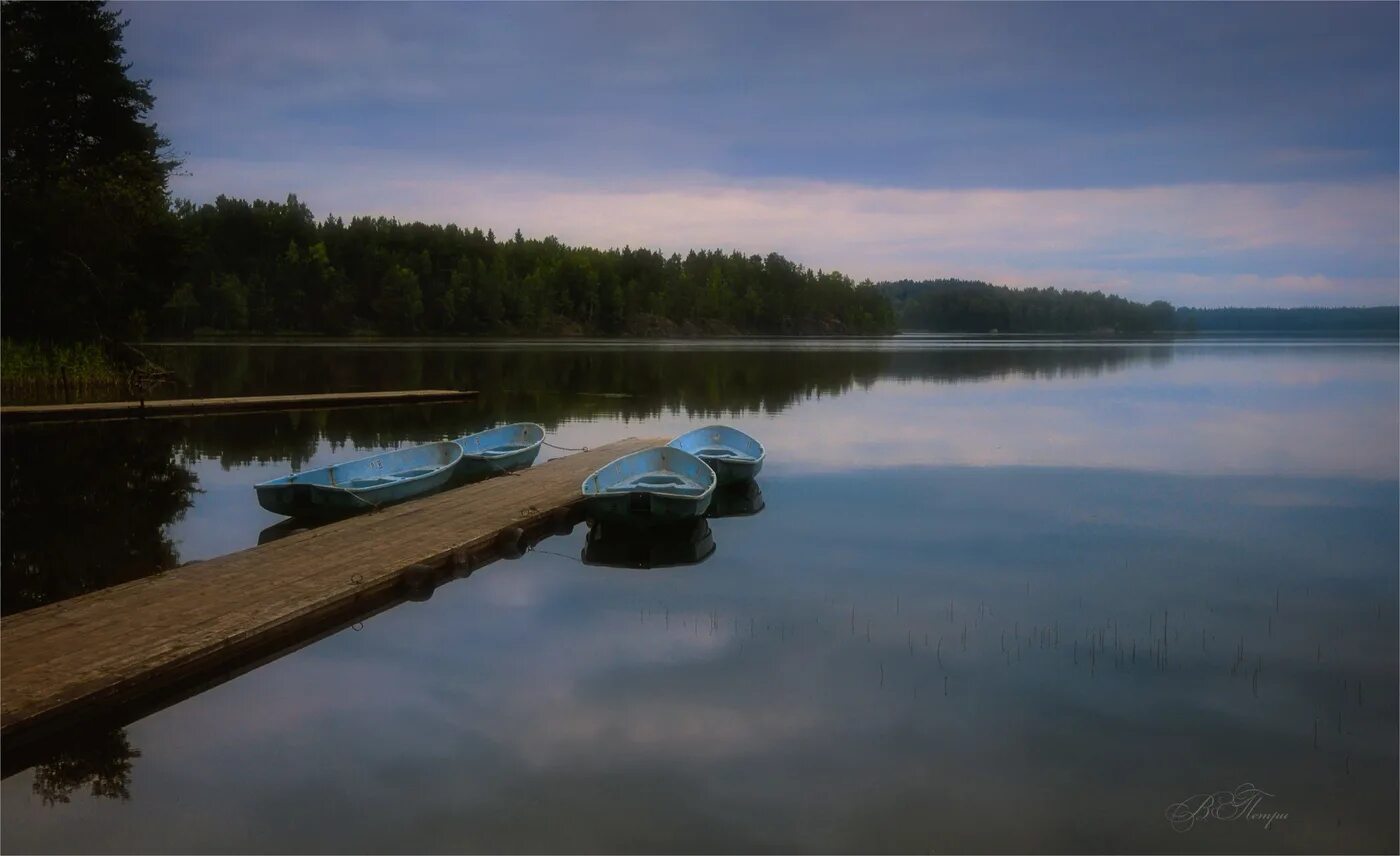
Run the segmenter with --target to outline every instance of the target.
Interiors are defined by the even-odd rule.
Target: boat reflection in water
[[[614,522],[595,522],[588,531],[581,559],[584,564],[632,569],[655,569],[699,564],[709,558],[715,551],[713,535],[706,519],[698,519],[641,527]]]
[[[749,481],[717,488],[713,496],[706,516],[712,519],[717,518],[751,516],[759,513],[764,507],[764,500],[762,492],[757,482]]]

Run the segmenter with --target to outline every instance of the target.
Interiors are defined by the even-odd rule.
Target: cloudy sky
[[[153,81],[156,120],[186,164],[174,193],[201,202],[221,194],[280,199],[295,192],[318,216],[368,214],[459,224],[599,246],[776,250],[806,264],[875,279],[970,276],[1008,284],[1092,288],[1191,305],[1343,305],[1396,303],[1400,292],[1400,7],[1395,4],[507,4],[330,4],[125,3],[126,43],[134,74]]]

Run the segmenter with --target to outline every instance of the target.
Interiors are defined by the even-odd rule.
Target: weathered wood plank
[[[0,654],[4,680],[0,687],[0,732],[5,738],[159,690],[164,684],[217,670],[258,648],[270,637],[313,633],[330,616],[342,616],[360,599],[367,603],[399,586],[405,569],[420,563],[444,570],[459,560],[490,561],[504,534],[540,526],[565,515],[580,501],[579,485],[589,473],[618,456],[666,441],[629,438],[522,471],[290,536],[271,543],[0,619]]]
[[[453,390],[394,390],[390,391],[291,395],[106,402],[12,406],[0,406],[0,422],[13,423],[146,418],[166,416],[203,415],[236,412],[256,412],[462,401],[476,397],[478,392]]]

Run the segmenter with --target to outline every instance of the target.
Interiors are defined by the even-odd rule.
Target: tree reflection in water
[[[3,576],[2,610],[9,614],[156,573],[175,566],[179,559],[165,529],[184,515],[197,491],[196,476],[175,458],[180,428],[167,420],[144,423],[104,423],[22,427],[5,431],[3,442],[5,453],[0,461],[4,489],[1,504],[4,536],[0,540],[0,572]]]
[[[88,786],[92,797],[129,800],[132,763],[141,753],[130,745],[124,729],[118,728],[83,735],[65,743],[64,747],[34,768],[33,792],[47,805],[70,802],[71,794]]]
[[[196,480],[189,464],[214,459],[225,469],[271,462],[297,470],[322,448],[379,449],[426,442],[503,422],[528,418],[553,431],[566,420],[648,419],[680,414],[707,419],[782,411],[812,397],[836,396],[880,381],[957,383],[1015,376],[1038,378],[1089,375],[1170,360],[1172,349],[1134,343],[1011,348],[982,343],[933,348],[884,349],[826,343],[820,347],[733,344],[722,348],[604,342],[569,346],[530,344],[461,346],[426,343],[398,346],[151,346],[183,379],[177,394],[201,396],[424,387],[480,389],[483,395],[472,403],[245,414],[206,418],[31,426],[5,429],[0,554],[4,615],[166,570],[179,562],[167,531],[191,506]],[[744,513],[744,497],[727,513]]]

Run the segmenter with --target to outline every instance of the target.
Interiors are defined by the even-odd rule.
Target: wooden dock
[[[125,706],[133,710],[176,685],[207,686],[220,682],[216,675],[277,657],[332,627],[384,608],[385,601],[413,592],[424,597],[436,585],[505,554],[517,553],[545,533],[565,530],[579,519],[580,483],[591,471],[624,454],[666,442],[662,439],[628,439],[550,461],[532,468],[303,532],[256,547],[0,619],[3,682],[0,686],[0,733],[8,753],[16,745]]]
[[[0,406],[0,422],[6,423],[107,420],[254,412],[448,402],[470,400],[479,394],[475,391],[443,390],[394,390],[390,391],[291,395],[80,403],[13,406]]]

